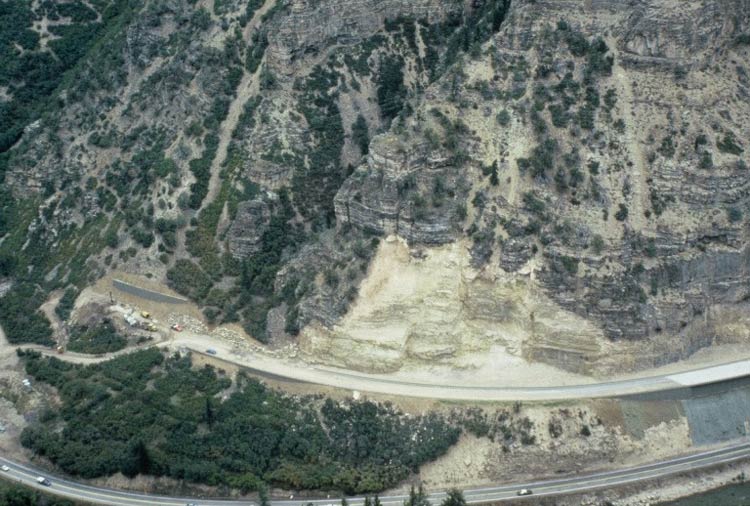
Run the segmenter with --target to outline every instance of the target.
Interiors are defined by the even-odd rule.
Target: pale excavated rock
[[[509,354],[554,364],[575,372],[590,373],[595,362],[599,359],[604,338],[597,329],[573,313],[562,310],[538,288],[528,274],[512,275],[499,271],[480,273],[473,269],[465,243],[455,243],[427,250],[425,258],[414,258],[403,241],[383,242],[355,303],[348,313],[332,329],[316,325],[305,328],[301,337],[301,350],[308,357],[331,364],[378,372],[397,370],[407,362],[438,363],[455,363],[466,355],[485,352],[493,345],[503,346]]]

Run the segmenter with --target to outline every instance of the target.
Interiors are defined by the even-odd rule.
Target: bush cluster
[[[408,417],[392,407],[367,401],[338,404],[329,400],[322,403],[312,397],[290,398],[240,374],[234,387],[228,378],[210,367],[193,370],[189,358],[166,358],[153,348],[121,357],[105,363],[86,367],[43,357],[33,352],[22,353],[29,376],[58,388],[62,406],[22,432],[21,444],[58,465],[65,472],[88,479],[121,472],[127,476],[142,474],[171,477],[194,482],[254,489],[263,481],[294,489],[337,489],[349,493],[376,492],[397,484],[424,463],[443,454],[457,439],[460,431],[437,414]]]

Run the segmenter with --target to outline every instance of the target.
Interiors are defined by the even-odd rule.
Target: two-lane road
[[[681,372],[633,377],[609,381],[551,386],[507,386],[495,384],[455,384],[438,381],[428,382],[407,381],[384,374],[371,374],[338,368],[311,364],[298,360],[285,359],[239,348],[231,343],[206,336],[186,332],[174,335],[172,339],[98,356],[73,353],[58,355],[54,350],[34,345],[24,347],[64,361],[81,364],[98,363],[151,346],[166,346],[175,351],[186,350],[237,366],[259,375],[282,380],[307,383],[351,390],[389,395],[459,401],[495,401],[502,402],[525,401],[553,401],[620,397],[648,393],[668,391],[727,381],[750,376],[750,358]],[[215,354],[207,354],[209,347]]]
[[[695,471],[750,458],[750,443],[744,441],[729,446],[677,458],[620,470],[581,475],[567,478],[503,485],[465,490],[464,495],[468,503],[474,504],[506,501],[518,498],[517,493],[522,488],[533,490],[533,497],[569,494],[609,488],[662,478],[680,473]],[[0,463],[8,466],[10,470],[2,473],[2,477],[56,495],[70,499],[111,506],[174,506],[192,503],[202,506],[256,506],[255,502],[249,500],[207,499],[155,496],[88,486],[50,476],[40,471],[0,458]],[[309,503],[318,506],[337,505],[338,499],[299,499],[272,500],[272,506],[298,506]],[[383,506],[401,506],[406,497],[402,495],[381,496]],[[430,499],[435,505],[445,497],[445,492],[431,492]],[[38,476],[50,477],[51,486],[42,486],[35,481]],[[347,500],[351,506],[363,506],[363,497],[354,497]]]

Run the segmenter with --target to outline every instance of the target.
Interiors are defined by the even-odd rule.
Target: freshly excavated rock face
[[[679,335],[666,333],[637,341],[612,342],[596,324],[563,307],[550,297],[538,278],[540,266],[533,261],[515,273],[491,266],[479,271],[472,267],[468,245],[463,241],[426,249],[411,249],[404,240],[391,236],[382,243],[360,288],[356,302],[340,320],[328,319],[325,325],[314,323],[304,329],[300,338],[301,349],[308,359],[332,365],[371,372],[392,372],[409,365],[442,364],[457,366],[476,363],[493,348],[493,361],[511,360],[515,357],[551,365],[573,373],[601,376],[661,366],[688,356],[713,343],[727,344],[747,341],[750,337],[750,318],[747,304],[715,304],[709,313],[684,325]],[[604,299],[600,305],[603,312],[614,303]]]
[[[396,370],[409,362],[454,363],[463,356],[487,351],[493,345],[503,346],[509,354],[561,365],[574,372],[592,373],[591,364],[600,358],[601,348],[607,343],[601,332],[588,322],[572,313],[562,310],[540,291],[533,280],[533,272],[509,274],[498,268],[479,272],[470,266],[471,257],[463,241],[418,252],[411,250],[404,241],[392,237],[382,243],[366,279],[361,285],[357,301],[344,318],[330,329],[322,326],[309,326],[302,332],[301,345],[303,352],[313,359],[341,366],[380,372]]]

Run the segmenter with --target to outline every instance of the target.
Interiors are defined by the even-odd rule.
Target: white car
[[[528,489],[522,489],[517,492],[518,497],[519,496],[526,496],[531,495],[533,494],[532,490]]]
[[[10,471],[10,468],[6,465],[2,465],[1,467],[0,465],[0,470],[4,471],[2,472],[6,472]]]

